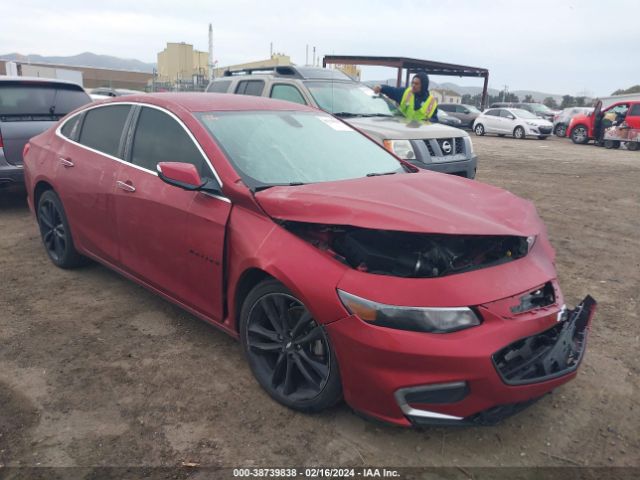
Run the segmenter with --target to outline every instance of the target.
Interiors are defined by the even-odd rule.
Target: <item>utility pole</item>
[[[508,89],[508,85],[505,84],[504,86],[503,95],[503,102],[507,102]]]
[[[316,48],[314,45],[313,50],[313,66],[315,66],[316,62]]]
[[[308,66],[309,64],[308,60],[309,58],[309,46],[307,43],[306,47],[305,62],[305,66]]]
[[[212,81],[214,77],[214,72],[213,49],[213,36],[212,25],[210,22],[209,27],[209,37],[208,66],[208,76],[209,81]]]
[[[271,42],[270,45],[270,58],[274,57],[273,56],[273,42]]]

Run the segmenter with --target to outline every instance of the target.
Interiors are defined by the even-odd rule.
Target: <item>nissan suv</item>
[[[236,71],[227,71],[224,76],[213,80],[207,87],[206,92],[240,94],[276,98],[319,108],[342,119],[351,126],[363,132],[401,158],[421,168],[475,179],[477,160],[470,137],[465,131],[438,123],[422,122],[408,122],[392,102],[374,93],[372,89],[352,79],[338,70],[313,67],[281,66],[267,69],[247,69]]]

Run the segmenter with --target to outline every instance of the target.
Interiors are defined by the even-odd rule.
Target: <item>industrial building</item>
[[[0,60],[0,75],[14,74],[21,76],[28,76],[48,78],[60,78],[74,81],[86,88],[106,87],[138,90],[145,91],[153,80],[153,74],[144,72],[120,70],[80,66],[61,65],[55,64],[23,62],[16,62]]]
[[[164,83],[175,84],[186,83],[202,83],[203,79],[208,81],[209,56],[208,52],[195,50],[191,44],[181,42],[179,43],[167,43],[165,49],[157,54],[157,83]]]

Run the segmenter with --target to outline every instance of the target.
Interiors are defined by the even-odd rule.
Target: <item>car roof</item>
[[[76,86],[82,89],[82,86],[76,82],[61,79],[53,78],[36,77],[24,76],[0,76],[0,83],[7,82],[38,83],[56,84],[60,84]]]
[[[252,111],[256,110],[273,111],[306,111],[321,112],[317,109],[292,102],[261,97],[246,95],[215,93],[170,93],[155,93],[115,97],[99,103],[103,104],[114,103],[145,103],[167,108],[171,110],[181,108],[190,112],[223,111]]]

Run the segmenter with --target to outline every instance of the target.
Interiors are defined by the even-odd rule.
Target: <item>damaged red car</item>
[[[256,380],[279,403],[304,412],[320,411],[344,399],[356,412],[398,425],[493,423],[515,412],[576,376],[596,302],[589,296],[572,311],[565,308],[554,265],[555,254],[533,205],[503,190],[466,179],[413,168],[343,122],[323,112],[297,104],[245,96],[208,94],[152,94],[93,104],[71,113],[52,129],[32,139],[25,149],[25,172],[29,204],[36,217],[47,254],[55,265],[70,269],[92,258],[239,339]]]

